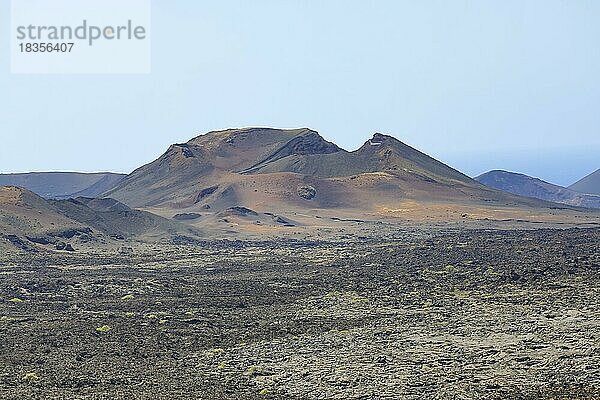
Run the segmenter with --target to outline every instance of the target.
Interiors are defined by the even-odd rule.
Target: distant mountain
[[[26,189],[12,186],[2,186],[0,190],[0,240],[5,248],[8,242],[23,250],[34,250],[40,247],[49,249],[61,242],[66,242],[83,247],[96,247],[124,240],[144,240],[169,239],[180,235],[197,237],[199,232],[189,227],[145,211],[134,210],[112,199],[95,199],[83,198],[63,200],[47,200]]]
[[[0,174],[0,186],[16,186],[25,188],[45,198],[63,198],[83,196],[94,197],[112,188],[126,176],[124,174],[108,173],[89,173],[67,172],[34,172],[31,173]]]
[[[600,196],[584,194],[561,186],[552,184],[523,174],[499,170],[494,170],[485,173],[475,178],[479,182],[489,187],[518,195],[554,202],[589,208],[600,208]]]
[[[316,132],[307,128],[299,129],[246,128],[210,132],[192,139],[186,143],[173,145],[158,159],[134,171],[105,195],[136,207],[189,207],[197,204],[215,206],[221,209],[237,205],[241,202],[258,203],[265,201],[273,203],[285,202],[290,205],[306,203],[296,192],[297,186],[316,185],[322,189],[310,204],[325,207],[333,207],[371,202],[364,198],[370,186],[378,186],[379,191],[396,192],[393,196],[402,197],[403,187],[409,190],[411,181],[430,183],[432,192],[437,185],[441,196],[455,184],[482,189],[481,185],[459,172],[387,135],[376,134],[358,150],[349,152],[324,139]],[[367,175],[357,181],[356,176]]]
[[[100,179],[90,186],[80,191],[74,192],[68,195],[60,196],[55,196],[58,198],[70,198],[87,197],[94,198],[107,191],[113,188],[125,178],[126,174],[106,173]]]
[[[196,201],[199,196],[206,196],[213,186],[218,194],[224,191],[240,172],[255,169],[266,163],[273,162],[294,154],[305,154],[328,153],[342,151],[337,146],[324,140],[315,132],[308,129],[290,129],[249,128],[215,131],[196,137],[185,143],[171,145],[165,153],[156,160],[135,170],[114,188],[105,193],[106,196],[115,198],[131,206],[150,206],[174,202]]]
[[[569,185],[569,189],[575,190],[579,192],[600,195],[600,168],[594,172],[588,175],[570,186]]]
[[[112,189],[103,194],[133,207],[151,208],[167,215],[179,214],[183,211],[200,214],[216,214],[231,207],[242,206],[252,209],[283,212],[304,212],[316,208],[346,210],[353,215],[363,212],[402,212],[398,207],[401,201],[477,203],[490,203],[544,207],[548,205],[535,200],[518,197],[490,189],[458,171],[388,135],[376,133],[357,150],[347,151],[326,140],[315,131],[308,129],[243,128],[209,132],[194,138],[186,143],[172,145],[156,160],[135,170]]]
[[[281,229],[290,231],[290,227],[326,229],[337,229],[339,224],[359,224],[365,221],[451,221],[455,223],[492,220],[515,221],[540,215],[555,218],[561,213],[582,213],[570,205],[596,207],[599,196],[582,195],[529,177],[495,171],[495,179],[486,180],[486,174],[475,180],[389,135],[376,133],[357,150],[347,151],[328,141],[311,129],[242,128],[208,132],[183,143],[173,144],[159,157],[124,177],[112,174],[99,174],[91,183],[87,174],[63,173],[21,177],[21,184],[35,181],[37,190],[54,200],[45,200],[26,189],[2,187],[0,199],[0,235],[7,233],[26,239],[29,235],[52,239],[71,229],[83,229],[99,241],[120,237],[135,240],[146,238],[163,239],[186,236],[200,237],[197,228],[210,237],[234,237],[242,232],[254,235]],[[559,205],[547,201],[563,201],[569,205]]]

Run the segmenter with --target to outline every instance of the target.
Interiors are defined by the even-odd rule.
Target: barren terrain
[[[481,230],[408,228],[375,235],[319,240],[209,241],[186,245],[138,245],[132,254],[80,252],[70,254],[47,252],[0,255],[0,399],[260,399],[545,399],[600,398],[600,229]]]

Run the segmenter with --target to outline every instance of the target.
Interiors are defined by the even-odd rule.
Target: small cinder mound
[[[71,239],[74,237],[82,235],[90,235],[94,233],[88,226],[83,228],[73,228],[53,231],[49,232],[49,235],[54,237],[67,239]]]
[[[235,206],[226,209],[219,213],[219,216],[256,216],[259,214],[258,213],[248,208],[241,206]]]
[[[272,218],[273,222],[280,224],[287,227],[291,227],[295,226],[295,224],[285,218],[282,217],[277,215],[273,215]]]
[[[179,221],[193,220],[197,219],[201,217],[201,214],[195,213],[178,213],[180,214],[175,214],[172,218]]]
[[[43,245],[47,245],[51,243],[50,239],[46,237],[35,237],[25,236],[26,239],[31,242],[37,244]]]
[[[209,196],[216,192],[220,186],[216,185],[206,188],[202,189],[197,195],[194,201],[194,203],[198,203],[204,199],[204,198]]]
[[[297,192],[299,196],[307,200],[309,200],[313,199],[316,195],[316,190],[313,186],[307,185],[302,185],[297,188]]]
[[[4,238],[10,243],[14,246],[21,250],[26,251],[32,251],[33,249],[25,243],[22,239],[15,235],[10,234],[8,235],[4,235]]]
[[[71,244],[63,242],[57,242],[55,246],[55,249],[60,251],[64,251],[73,252],[75,251]]]

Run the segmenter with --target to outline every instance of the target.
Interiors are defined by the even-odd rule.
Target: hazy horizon
[[[500,167],[483,170],[478,172],[477,166],[484,163],[486,159],[490,158],[491,154],[477,154],[469,156],[458,153],[452,154],[451,152],[445,155],[449,158],[445,160],[433,154],[427,154],[441,161],[473,178],[491,170],[506,170],[512,172],[523,173],[530,176],[541,179],[554,184],[568,186],[576,182],[580,179],[596,171],[598,168],[593,169],[586,173],[570,181],[566,180],[560,181],[561,176],[557,175],[549,179],[544,176],[544,171],[550,171],[551,167],[550,163],[553,163],[562,156],[562,162],[570,163],[576,160],[569,159],[570,156],[578,161],[584,160],[584,157],[588,156],[587,164],[594,165],[597,160],[597,154],[593,152],[586,153],[576,153],[572,155],[556,154],[559,152],[548,152],[548,154],[537,154],[537,156],[535,168],[528,168],[528,163],[531,159],[531,154],[525,155],[516,150],[512,153],[509,152],[504,154],[494,153],[494,159],[499,160],[498,165],[510,164],[517,168],[512,170]],[[39,172],[54,172],[111,173],[129,174],[134,170],[116,170],[112,169],[104,170],[88,170],[66,169],[55,170],[42,169],[38,170],[8,171],[0,171],[0,174],[13,174]],[[134,169],[153,161],[165,152],[171,143],[169,143],[157,153],[154,158],[142,162]],[[358,149],[360,145],[355,148],[349,149],[344,147],[344,150],[351,151]],[[365,136],[365,143],[371,136],[373,135]],[[462,162],[464,169],[457,167]],[[428,152],[424,149],[417,149],[426,153]],[[293,129],[291,127],[282,129]]]
[[[600,53],[597,49],[600,27],[595,20],[600,11],[600,3],[551,1],[470,3],[466,2],[330,1],[321,3],[300,1],[194,2],[153,2],[151,30],[152,73],[137,75],[11,75],[7,35],[0,36],[0,87],[0,118],[1,124],[0,173],[53,170],[129,172],[161,155],[171,143],[184,142],[203,132],[237,126],[308,126],[347,150],[355,150],[375,132],[387,133],[472,177],[495,168],[523,173],[566,186],[599,168],[600,140],[600,75]],[[10,26],[10,3],[0,4],[0,21]]]

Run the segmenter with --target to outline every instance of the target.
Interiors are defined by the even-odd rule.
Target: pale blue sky
[[[40,170],[129,171],[159,156],[172,142],[181,142],[208,130],[240,126],[311,127],[350,151],[358,147],[376,131],[388,133],[472,176],[496,167],[526,173],[560,184],[569,184],[600,167],[600,1],[400,1],[334,0],[289,1],[281,0],[225,1],[154,0],[152,12],[152,73],[148,75],[11,75],[8,47],[9,1],[0,3],[0,21],[4,34],[0,36],[0,172]]]

